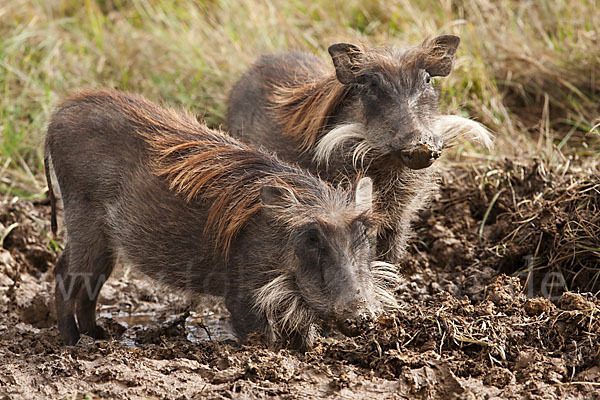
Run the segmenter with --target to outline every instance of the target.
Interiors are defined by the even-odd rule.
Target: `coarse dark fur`
[[[430,78],[434,76],[445,76],[450,73],[459,38],[446,34],[428,41],[412,49],[363,49],[350,44],[339,43],[328,48],[334,63],[334,69],[312,55],[299,52],[262,56],[235,85],[229,99],[228,124],[232,135],[246,142],[263,146],[288,161],[295,162],[331,182],[363,174],[373,179],[383,223],[378,234],[378,256],[392,263],[400,263],[410,232],[410,225],[438,185],[435,168],[428,168],[444,149],[454,144],[458,138],[471,135],[487,144],[491,144],[487,131],[477,123],[461,117],[439,115],[439,95]]]
[[[83,91],[68,98],[56,111],[49,125],[46,140],[45,159],[53,210],[55,201],[50,178],[50,163],[54,170],[63,201],[67,238],[64,250],[55,268],[58,325],[65,343],[75,344],[83,332],[100,339],[105,333],[96,325],[95,310],[99,291],[118,260],[138,268],[151,277],[179,289],[224,297],[236,333],[243,342],[249,332],[259,330],[270,340],[280,339],[295,347],[306,348],[312,341],[316,319],[335,323],[349,334],[357,319],[368,318],[377,312],[385,302],[392,302],[384,284],[395,280],[385,263],[372,263],[374,252],[370,237],[375,218],[371,210],[371,182],[369,178],[360,179],[354,193],[334,188],[306,172],[283,163],[273,156],[251,148],[221,133],[208,129],[191,116],[160,107],[140,97],[113,91]],[[56,225],[53,211],[53,229]]]

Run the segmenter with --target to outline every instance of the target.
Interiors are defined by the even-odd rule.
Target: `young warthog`
[[[228,124],[233,136],[274,151],[285,160],[298,163],[331,182],[338,182],[343,175],[352,177],[362,173],[372,178],[378,194],[377,210],[382,214],[383,223],[378,234],[377,255],[394,263],[400,262],[410,231],[410,225],[437,185],[437,175],[431,166],[444,149],[456,143],[459,138],[468,136],[479,139],[487,146],[492,145],[487,130],[477,123],[457,116],[439,115],[439,97],[431,78],[449,75],[460,39],[456,36],[444,35],[425,42],[415,48],[404,50],[390,48],[366,50],[351,44],[340,43],[332,45],[329,50],[335,68],[331,68],[315,56],[298,52],[263,56],[234,86],[229,99]]]
[[[96,324],[95,311],[98,294],[118,259],[139,269],[151,277],[179,289],[225,297],[226,305],[232,316],[232,326],[242,342],[254,330],[262,331],[270,340],[280,339],[294,347],[310,347],[317,320],[336,323],[343,333],[353,334],[386,303],[394,303],[385,285],[396,278],[386,263],[373,263],[374,250],[370,243],[374,218],[371,211],[372,187],[370,178],[361,179],[353,193],[333,188],[310,174],[200,124],[193,117],[160,107],[140,97],[113,91],[85,91],[70,97],[58,108],[49,125],[46,141],[46,170],[53,208],[55,203],[49,169],[51,162],[63,199],[67,238],[64,250],[55,268],[58,323],[64,342],[73,345],[83,332],[100,339],[105,334]],[[57,222],[53,213],[53,230]]]

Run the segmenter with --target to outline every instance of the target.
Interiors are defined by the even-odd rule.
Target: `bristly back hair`
[[[323,65],[315,70],[305,71],[305,79],[300,79],[294,82],[288,82],[268,81],[267,84],[272,86],[272,90],[269,96],[270,107],[277,121],[282,124],[287,135],[296,139],[300,144],[301,151],[306,151],[313,146],[328,124],[330,116],[335,115],[345,99],[350,89],[349,86],[344,85],[338,81],[333,68],[327,68]],[[294,71],[302,75],[302,71]]]
[[[215,235],[218,250],[227,259],[234,237],[261,208],[260,190],[265,184],[285,187],[308,204],[315,203],[330,195],[331,188],[315,177],[281,162],[275,157],[252,148],[223,133],[211,130],[198,122],[191,114],[161,107],[140,96],[107,90],[103,91],[82,91],[70,99],[112,106],[135,126],[138,133],[149,146],[152,154],[149,167],[153,168],[156,175],[164,177],[169,187],[175,194],[183,197],[188,203],[203,202],[209,206],[205,232]]]
[[[304,200],[318,197],[319,186],[325,186],[315,178],[300,172],[259,151],[248,148],[223,135],[212,133],[200,125],[196,140],[190,141],[177,135],[157,135],[147,139],[157,155],[155,170],[158,175],[166,177],[171,190],[180,195],[184,196],[187,202],[203,201],[210,205],[205,231],[212,230],[225,258],[227,258],[233,239],[252,217],[262,209],[260,195],[263,185],[283,186]]]

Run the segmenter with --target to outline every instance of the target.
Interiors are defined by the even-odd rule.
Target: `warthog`
[[[235,333],[243,342],[251,331],[262,331],[269,340],[281,340],[293,347],[309,347],[315,334],[315,324],[320,321],[336,323],[343,333],[353,334],[385,305],[394,303],[385,285],[396,278],[388,264],[374,262],[374,249],[371,243],[376,220],[372,210],[372,184],[370,178],[359,179],[354,190],[335,188],[306,172],[198,123],[194,117],[157,106],[141,97],[113,91],[85,91],[69,97],[56,111],[48,127],[45,152],[46,170],[53,211],[52,226],[56,231],[56,214],[50,167],[54,170],[63,201],[67,238],[64,250],[55,268],[56,284],[55,294],[59,328],[65,344],[76,344],[82,332],[101,339],[105,333],[96,323],[95,309],[99,291],[118,260],[137,268],[152,278],[178,289],[224,297]]]

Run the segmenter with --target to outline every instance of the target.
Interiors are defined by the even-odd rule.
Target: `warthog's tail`
[[[47,182],[48,190],[48,196],[50,201],[51,207],[51,230],[53,238],[56,239],[57,226],[56,209],[56,200],[55,195],[53,189],[50,168],[50,154],[46,151],[44,155],[44,161],[45,173]]]

